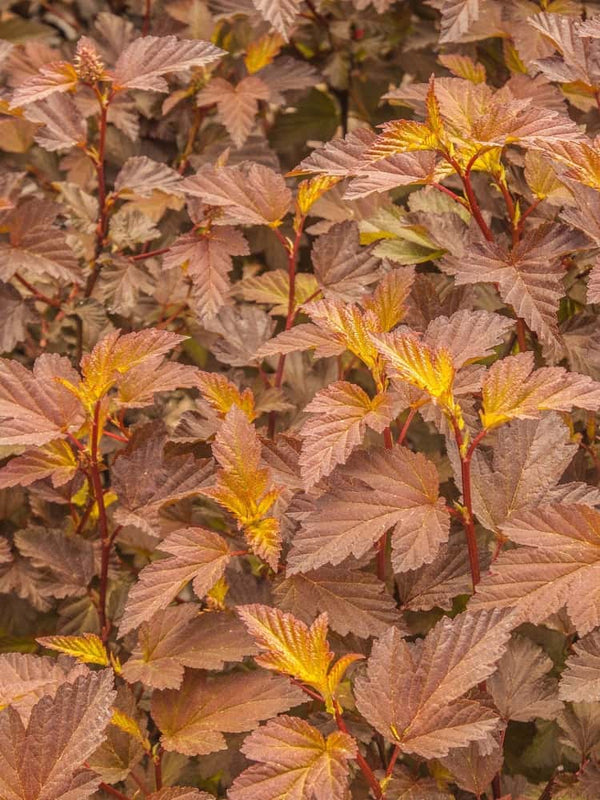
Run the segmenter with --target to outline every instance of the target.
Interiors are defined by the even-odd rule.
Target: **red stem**
[[[411,423],[415,416],[417,412],[417,408],[411,408],[409,413],[398,438],[398,444],[401,445],[403,444],[409,429]]]
[[[471,468],[471,459],[476,448],[488,431],[482,430],[475,438],[464,455],[463,451],[463,436],[456,420],[452,420],[457,444],[461,461],[461,475],[465,513],[463,517],[463,522],[467,539],[467,544],[472,581],[474,590],[481,578],[479,559],[472,507]]]
[[[295,283],[298,252],[305,218],[303,215],[298,221],[296,228],[296,235],[293,244],[290,249],[284,236],[276,229],[273,229],[277,237],[283,245],[288,250],[288,276],[289,280],[288,299],[288,306],[285,326],[284,330],[289,330],[292,326],[296,315],[295,300]],[[283,380],[283,375],[286,355],[282,354],[279,359],[275,375],[274,384],[275,388],[280,388]],[[268,435],[271,440],[274,436],[276,421],[276,412],[271,412],[269,420],[268,431]]]
[[[157,753],[156,757],[154,761],[155,781],[155,786],[157,792],[162,788],[162,762],[163,750],[164,749],[160,748]]]
[[[386,556],[388,536],[387,530],[376,543],[376,564],[377,576],[381,581],[385,581],[386,577]],[[385,448],[389,450],[393,449],[393,440],[390,427],[388,425],[383,432]]]
[[[526,330],[526,326],[524,320],[518,316],[516,323],[516,328],[517,340],[520,352],[523,352],[527,351]]]
[[[169,247],[165,247],[155,250],[141,253],[129,256],[130,260],[136,261],[138,260],[142,260],[156,256],[169,252],[170,248]]]
[[[15,273],[14,278],[20,283],[29,290],[32,295],[38,300],[47,304],[55,308],[61,308],[61,303],[60,301],[49,297],[35,288],[31,283],[17,273]]]
[[[99,788],[105,792],[121,800],[129,800],[128,796],[111,786],[103,782],[99,783]]]
[[[468,207],[466,200],[448,188],[441,184],[437,183],[432,183],[432,187],[445,194],[455,201],[459,203],[462,207]]]
[[[145,36],[149,33],[150,29],[151,11],[152,0],[145,0],[145,6],[143,23],[142,28],[142,35]]]
[[[104,243],[108,225],[108,214],[105,172],[105,156],[107,125],[107,118],[109,106],[112,99],[112,92],[107,96],[103,96],[99,89],[95,87],[96,96],[100,105],[99,135],[97,159],[95,159],[95,164],[98,183],[98,192],[99,214],[96,229],[96,242],[94,262],[94,266],[86,284],[84,295],[87,299],[91,295],[101,270],[101,264],[98,259]]]
[[[108,531],[108,522],[104,500],[103,490],[98,459],[98,447],[100,432],[99,418],[100,414],[100,400],[95,404],[91,438],[91,454],[89,475],[94,495],[98,508],[98,521],[101,538],[101,564],[99,598],[99,611],[102,641],[107,642],[109,631],[106,612],[106,598],[108,578],[108,567],[111,543]]]
[[[537,207],[541,203],[541,198],[536,198],[530,205],[523,213],[521,217],[517,226],[517,229],[519,233],[519,237],[522,234],[524,223],[527,218]]]
[[[385,776],[386,778],[390,778],[393,772],[393,770],[400,753],[400,745],[395,745],[394,749],[387,768]]]
[[[357,750],[356,760],[375,796],[379,800],[383,800],[384,795],[380,784],[371,768],[358,749]],[[336,723],[340,731],[349,735],[348,730],[340,712],[336,711],[335,716]]]

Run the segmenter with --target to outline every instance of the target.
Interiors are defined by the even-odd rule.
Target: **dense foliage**
[[[0,799],[5,800],[134,800],[445,800],[449,798],[598,800],[600,788],[600,463],[597,423],[600,395],[600,119],[600,14],[573,0],[24,0],[0,3],[0,525]]]

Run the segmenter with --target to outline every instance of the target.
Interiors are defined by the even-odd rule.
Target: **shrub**
[[[600,795],[600,467],[596,423],[600,400],[600,261],[600,16],[587,16],[575,0],[432,0],[428,2],[273,0],[195,0],[23,3],[4,3],[0,23],[3,88],[0,125],[0,299],[0,520],[0,798],[7,800],[110,798],[272,800],[597,799]]]

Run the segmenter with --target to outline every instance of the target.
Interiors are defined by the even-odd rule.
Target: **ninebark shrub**
[[[303,0],[58,0],[9,2],[0,9],[0,458],[0,799],[7,800],[149,799],[154,800],[442,800],[450,798],[597,800],[600,796],[600,481],[597,421],[600,399],[600,14],[576,0]]]

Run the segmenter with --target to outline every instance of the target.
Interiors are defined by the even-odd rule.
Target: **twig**
[[[356,760],[375,796],[379,800],[383,800],[384,795],[380,784],[371,768],[358,749],[357,751]],[[336,723],[340,731],[348,735],[350,734],[340,712],[336,711],[335,716]]]
[[[15,273],[14,278],[20,283],[34,296],[34,298],[52,307],[60,309],[61,307],[61,303],[58,299],[51,298],[41,292],[27,280],[17,273]]]

